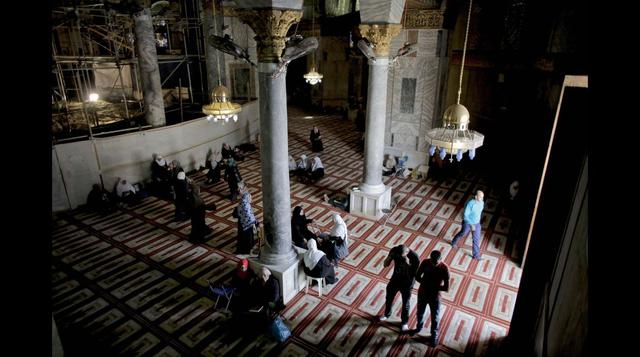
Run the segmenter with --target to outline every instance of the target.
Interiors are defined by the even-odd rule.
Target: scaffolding
[[[141,90],[139,67],[135,47],[134,22],[130,15],[117,13],[106,8],[102,1],[65,7],[63,0],[58,0],[59,5],[52,10],[52,47],[53,51],[52,80],[52,129],[54,140],[67,139],[77,140],[91,138],[95,135],[145,129],[143,96]],[[206,86],[205,45],[201,16],[202,7],[201,0],[173,0],[164,13],[153,15],[154,28],[160,25],[166,30],[166,48],[160,48],[158,60],[167,116],[179,111],[180,122],[185,119],[185,114],[199,115],[199,108],[208,98]],[[100,91],[102,99],[89,102],[89,95]],[[164,88],[171,83],[178,84],[172,88]],[[122,123],[120,127],[109,124]],[[77,135],[80,131],[86,135]]]

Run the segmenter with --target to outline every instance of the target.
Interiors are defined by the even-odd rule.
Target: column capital
[[[258,62],[267,63],[279,63],[285,44],[286,35],[289,29],[292,24],[301,20],[302,16],[302,10],[283,10],[268,8],[260,9],[236,9],[236,13],[240,19],[252,28],[256,35],[254,38],[257,43],[257,52]]]
[[[392,39],[399,34],[402,28],[402,24],[392,24],[384,23],[382,24],[359,24],[359,31],[361,36],[367,38],[374,46],[373,50],[377,57],[388,57],[390,44]]]

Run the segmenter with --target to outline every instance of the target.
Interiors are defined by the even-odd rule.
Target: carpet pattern
[[[52,236],[52,311],[62,335],[67,331],[79,331],[108,355],[178,356],[183,355],[318,356],[434,356],[489,355],[507,333],[520,281],[520,268],[513,262],[517,249],[508,237],[511,220],[498,191],[488,187],[487,181],[471,172],[443,181],[385,177],[385,184],[393,186],[393,196],[398,205],[385,224],[385,218],[378,221],[353,216],[323,202],[321,197],[359,184],[362,177],[363,155],[358,145],[361,134],[353,131],[353,124],[331,116],[316,116],[307,120],[304,113],[291,111],[289,115],[289,152],[297,159],[301,153],[311,154],[308,134],[312,125],[318,125],[323,135],[325,152],[321,155],[327,175],[313,186],[291,181],[291,206],[301,205],[322,231],[330,231],[332,212],[340,212],[348,226],[351,240],[350,253],[338,269],[339,282],[324,289],[320,299],[314,286],[307,295],[301,290],[283,312],[294,335],[283,344],[278,344],[265,335],[253,340],[231,334],[223,325],[229,318],[222,302],[214,309],[215,300],[206,289],[207,280],[228,282],[238,259],[235,255],[236,220],[230,216],[237,203],[229,202],[226,182],[204,187],[205,176],[201,171],[189,177],[202,185],[202,196],[207,203],[215,202],[218,210],[207,213],[206,223],[215,230],[213,237],[204,244],[189,244],[190,222],[173,223],[174,206],[171,202],[153,197],[146,198],[138,205],[104,216],[79,212],[62,213],[55,221]],[[414,338],[400,332],[400,294],[396,298],[391,318],[381,324],[376,318],[384,310],[385,288],[393,268],[383,268],[383,262],[390,248],[404,243],[425,259],[433,249],[439,249],[450,270],[450,291],[442,295],[440,343],[435,349],[426,345],[430,322],[428,308],[422,333]],[[485,259],[479,262],[471,259],[471,235],[456,251],[448,244],[460,228],[463,205],[477,188],[485,190],[485,208],[482,218],[481,252]],[[255,151],[239,164],[240,171],[252,193],[256,216],[262,220],[262,198],[259,153]],[[417,283],[412,294],[410,329],[415,326]]]

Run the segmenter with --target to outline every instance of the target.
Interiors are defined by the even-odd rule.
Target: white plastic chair
[[[309,293],[308,292],[308,289],[310,285],[314,280],[317,282],[318,286],[318,293],[319,297],[322,297],[322,286],[324,283],[324,278],[321,278],[311,277],[307,275],[306,279],[306,283],[305,294]]]

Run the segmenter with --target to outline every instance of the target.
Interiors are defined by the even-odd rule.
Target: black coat
[[[311,129],[310,136],[310,140],[312,144],[312,150],[315,152],[319,151],[323,151],[323,144],[321,139],[321,135],[319,129],[317,133],[312,130]]]
[[[293,212],[291,224],[292,236],[292,242],[297,246],[306,249],[306,245],[304,239],[316,238],[316,235],[308,229],[307,225],[313,221],[312,219],[307,219],[305,215],[300,215],[301,208],[296,207]]]

